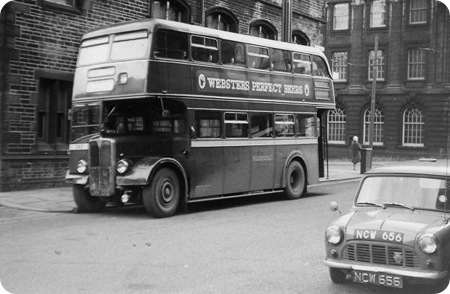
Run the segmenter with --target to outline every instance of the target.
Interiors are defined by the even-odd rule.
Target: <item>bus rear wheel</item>
[[[73,197],[77,208],[77,212],[82,213],[89,213],[98,212],[104,209],[107,203],[101,199],[96,197],[92,197],[88,190],[84,189],[84,185],[76,185],[76,183],[73,187]]]
[[[181,192],[179,179],[176,173],[172,170],[168,168],[162,168],[155,174],[150,184],[143,189],[143,200],[144,206],[147,212],[154,217],[161,218],[173,216],[176,212],[180,201],[180,192]]]
[[[289,165],[286,172],[286,185],[284,191],[285,194],[288,199],[297,199],[301,197],[305,189],[306,180],[304,171],[302,165],[297,161],[292,161]]]

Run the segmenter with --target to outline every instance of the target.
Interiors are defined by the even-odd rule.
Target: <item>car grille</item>
[[[420,267],[417,255],[412,251],[399,247],[391,246],[367,244],[360,244],[350,244],[345,247],[343,255],[343,259],[367,263],[386,265],[402,267]]]

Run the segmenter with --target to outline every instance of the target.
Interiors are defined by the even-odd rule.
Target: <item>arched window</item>
[[[310,46],[310,40],[306,34],[301,31],[297,30],[294,30],[292,33],[292,42],[301,45]]]
[[[263,20],[254,20],[250,25],[250,34],[257,37],[275,40],[277,40],[278,33],[276,29],[272,24],[267,21]]]
[[[422,112],[418,108],[414,107],[409,107],[404,111],[403,116],[403,124],[402,145],[404,146],[419,147],[423,147],[424,145],[423,137],[424,119]]]
[[[376,108],[374,113],[374,117],[373,144],[376,145],[383,145],[383,135],[384,121],[384,117],[383,113],[380,109]],[[364,114],[364,138],[363,143],[365,144],[369,144],[369,132],[371,121],[371,110],[367,109]]]
[[[224,8],[220,7],[213,7],[206,12],[206,26],[210,28],[221,30],[223,31],[238,32],[238,20],[236,16],[230,11]]]
[[[189,17],[189,7],[184,0],[151,0],[151,17],[153,18],[170,20],[175,21],[188,23]]]
[[[328,137],[328,142],[331,143],[345,144],[345,137],[346,117],[345,112],[344,110],[340,108],[335,108],[337,109],[328,111],[328,124],[327,128],[328,132],[327,131]]]

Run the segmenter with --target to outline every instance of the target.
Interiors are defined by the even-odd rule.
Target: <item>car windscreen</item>
[[[443,210],[446,206],[447,199],[450,194],[446,188],[446,183],[445,179],[423,177],[417,176],[372,176],[364,179],[362,183],[356,200],[356,204],[370,204],[383,206],[395,204],[400,204],[406,207],[410,207],[420,209],[439,210]]]

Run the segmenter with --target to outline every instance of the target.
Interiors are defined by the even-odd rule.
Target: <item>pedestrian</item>
[[[358,137],[356,136],[354,136],[350,147],[351,155],[351,160],[353,164],[353,170],[355,170],[356,166],[357,163],[360,162],[361,158],[360,150],[362,149],[361,145],[358,141]]]

